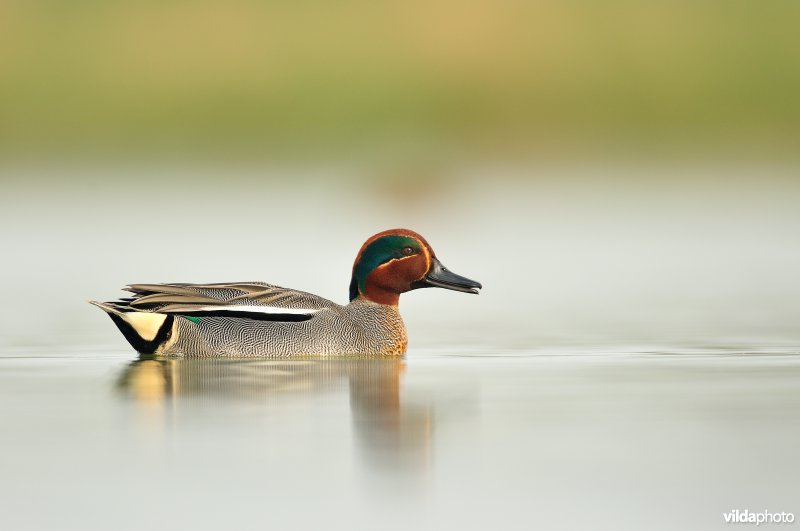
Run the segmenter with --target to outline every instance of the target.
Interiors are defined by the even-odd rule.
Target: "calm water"
[[[140,359],[125,349],[4,350],[0,359],[0,401],[3,413],[0,493],[3,529],[217,529],[221,528],[392,529],[723,529],[722,514],[734,508],[800,512],[800,414],[800,359],[795,348],[786,345],[661,348],[561,345],[530,350],[429,349],[410,352],[406,360],[180,360]]]
[[[379,180],[337,182],[325,168],[322,178],[230,174],[219,169],[168,174],[125,168],[113,180],[108,173],[0,171],[0,268],[0,526],[1,530],[218,529],[353,529],[498,530],[513,529],[724,530],[723,513],[738,509],[800,512],[800,244],[800,180],[792,168],[646,168],[572,174],[546,168],[504,179],[492,171],[465,176],[455,187],[440,182],[400,189]],[[367,235],[396,225],[415,229],[428,238],[445,266],[486,286],[480,296],[426,289],[404,296],[400,307],[409,330],[410,349],[406,360],[212,361],[137,359],[105,315],[84,301],[119,297],[118,287],[130,282],[196,282],[262,280],[309,291],[344,303],[354,254]]]

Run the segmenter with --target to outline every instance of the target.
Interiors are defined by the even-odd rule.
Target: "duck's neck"
[[[350,286],[350,300],[353,301],[358,298],[379,304],[397,307],[399,303],[400,292],[396,289],[383,285],[379,285],[377,276],[372,275],[368,276],[360,286],[355,274],[354,273]]]
[[[365,293],[358,294],[358,299],[360,299],[371,302],[397,308],[399,301],[400,294],[389,290],[377,288],[378,287],[368,285]]]

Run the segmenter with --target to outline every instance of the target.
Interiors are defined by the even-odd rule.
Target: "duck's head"
[[[443,266],[436,257],[434,251],[424,238],[411,230],[403,229],[393,229],[378,233],[367,240],[361,248],[355,260],[350,288],[350,301],[362,297],[373,302],[389,305],[397,305],[400,294],[414,289],[426,287],[438,287],[477,294],[482,285],[477,282],[453,273]]]

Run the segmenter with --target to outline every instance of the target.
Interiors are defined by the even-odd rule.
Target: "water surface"
[[[142,358],[124,349],[83,350],[4,349],[0,358],[0,401],[3,405],[0,495],[4,508],[0,517],[4,529],[282,528],[333,529],[534,529],[723,529],[722,514],[734,508],[798,511],[800,460],[800,358],[790,345],[737,345],[648,349],[632,345],[550,345],[527,350],[419,349],[404,359],[291,360],[194,360]]]

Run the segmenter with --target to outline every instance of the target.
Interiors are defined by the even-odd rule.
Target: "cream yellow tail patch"
[[[121,314],[121,317],[131,325],[139,336],[145,341],[150,341],[154,340],[159,330],[167,318],[167,314],[163,314],[148,312],[130,312]]]

